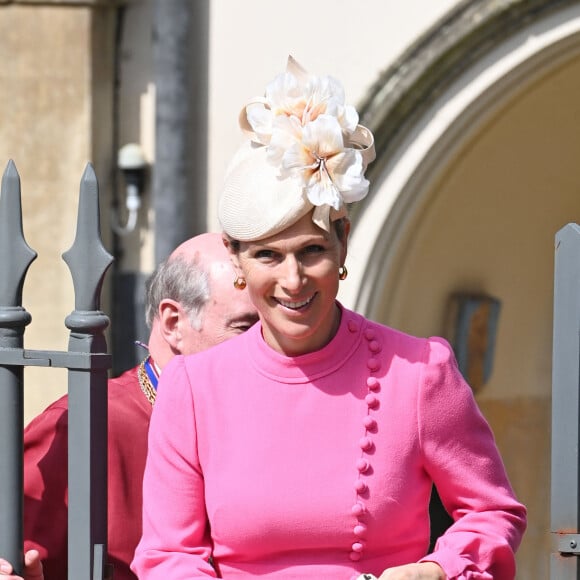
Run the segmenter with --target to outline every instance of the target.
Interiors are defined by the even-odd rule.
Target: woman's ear
[[[344,223],[344,234],[341,240],[341,264],[344,264],[346,260],[347,254],[348,240],[351,228],[351,221],[345,218]]]
[[[224,234],[222,238],[224,245],[228,251],[232,265],[234,269],[236,276],[240,276],[243,274],[240,266],[239,257],[239,248],[237,247],[237,243],[232,241],[229,237]]]
[[[222,241],[224,245],[224,246],[231,254],[232,249],[231,248],[231,244],[230,240],[228,236],[224,234],[222,234]]]

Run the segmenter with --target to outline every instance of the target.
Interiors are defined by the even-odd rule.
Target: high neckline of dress
[[[341,304],[337,303],[341,311],[341,320],[337,333],[329,343],[319,350],[296,356],[288,356],[274,350],[264,341],[260,322],[247,332],[248,338],[249,359],[253,365],[260,373],[273,379],[291,383],[303,383],[332,372],[344,364],[355,351],[361,339],[365,323],[365,318],[345,308]]]

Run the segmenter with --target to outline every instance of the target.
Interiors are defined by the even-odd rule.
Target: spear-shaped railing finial
[[[21,201],[20,178],[14,162],[10,159],[3,175],[0,193],[0,255],[2,259],[3,274],[0,278],[0,307],[17,307],[22,305],[22,289],[25,276],[30,265],[37,256],[36,252],[30,248],[26,242],[23,234]]]
[[[79,312],[98,311],[100,307],[100,294],[104,276],[113,259],[103,246],[100,233],[99,198],[97,179],[92,165],[88,163],[81,179],[76,238],[72,246],[62,257],[70,269],[73,280],[75,295],[75,310]],[[67,320],[67,327],[71,328],[70,321],[71,315]]]

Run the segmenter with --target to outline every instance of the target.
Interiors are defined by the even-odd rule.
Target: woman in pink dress
[[[290,58],[287,70],[268,86],[264,97],[254,99],[242,110],[241,123],[249,138],[232,162],[219,203],[219,217],[236,272],[235,287],[247,287],[261,319],[250,331],[200,354],[176,357],[165,369],[151,423],[144,486],[143,535],[131,567],[142,580],[188,580],[195,578],[355,579],[377,577],[383,580],[421,579],[512,580],[515,575],[514,555],[526,526],[526,510],[514,496],[492,434],[458,368],[449,344],[441,338],[417,338],[371,321],[343,307],[336,299],[339,285],[347,276],[345,263],[349,230],[346,205],[364,198],[370,185],[363,175],[374,154],[372,134],[359,124],[355,109],[345,104],[342,88],[335,79],[310,75]],[[429,500],[433,483],[454,522],[429,553]]]

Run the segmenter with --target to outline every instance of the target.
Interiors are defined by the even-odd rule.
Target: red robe
[[[108,562],[114,565],[114,580],[137,580],[129,568],[135,548],[141,536],[142,500],[142,481],[147,451],[147,436],[152,406],[141,390],[136,367],[108,381]],[[67,398],[66,394],[31,421],[24,432],[24,549],[39,549],[43,562],[45,580],[65,580],[67,576],[67,451],[68,423]]]

